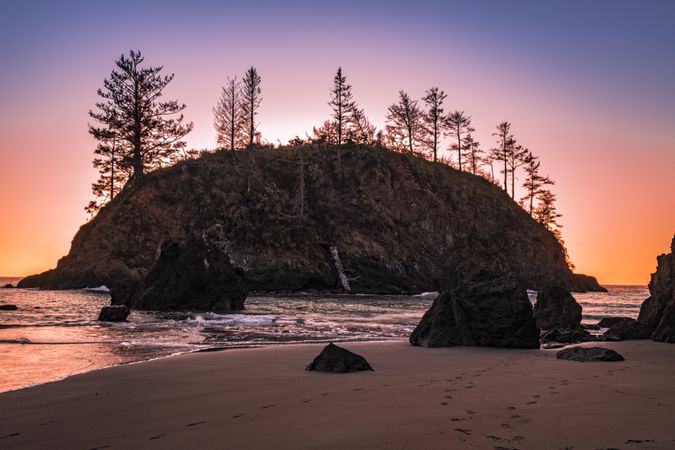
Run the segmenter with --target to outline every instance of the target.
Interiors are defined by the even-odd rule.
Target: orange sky
[[[236,28],[204,26],[213,13],[195,11],[184,26],[168,32],[135,28],[113,35],[113,24],[64,15],[58,25],[45,15],[43,22],[21,22],[27,16],[11,11],[4,17],[0,55],[12,63],[3,71],[0,87],[0,276],[20,276],[51,268],[69,249],[71,238],[87,217],[82,209],[91,197],[90,185],[97,175],[91,165],[94,143],[87,133],[88,112],[96,100],[96,90],[120,53],[139,47],[152,65],[162,64],[177,75],[166,94],[187,103],[186,117],[196,123],[188,145],[201,148],[214,146],[211,111],[226,76],[241,73],[253,63],[263,76],[263,101],[260,130],[270,142],[285,142],[295,135],[302,135],[328,116],[328,87],[339,63],[353,86],[355,98],[378,127],[383,126],[386,109],[402,87],[418,99],[429,86],[438,85],[448,93],[447,108],[469,112],[483,148],[495,144],[491,133],[496,124],[508,119],[518,140],[542,158],[542,171],[555,179],[563,234],[578,272],[592,274],[605,284],[646,284],[656,265],[656,256],[667,251],[675,229],[675,88],[673,84],[672,41],[649,40],[649,30],[661,30],[645,22],[642,43],[622,30],[620,17],[602,23],[600,13],[586,24],[575,24],[575,35],[566,34],[570,24],[562,21],[536,25],[526,17],[514,25],[514,32],[468,38],[459,27],[446,26],[454,16],[442,16],[434,30],[411,11],[401,11],[416,33],[404,36],[392,32],[399,26],[399,16],[380,17],[380,22],[354,28],[337,41],[334,21],[316,18],[299,28],[296,23],[270,14],[264,31],[232,50],[226,45],[238,37]],[[476,13],[475,20],[495,20],[480,29],[496,29],[499,17],[484,19]],[[163,25],[179,19],[164,16]],[[670,48],[669,58],[659,51]],[[571,40],[584,38],[587,45]],[[539,33],[534,40],[527,33]]]

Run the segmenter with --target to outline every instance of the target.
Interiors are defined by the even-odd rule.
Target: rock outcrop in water
[[[652,275],[649,285],[650,297],[642,304],[638,320],[640,324],[650,332],[650,337],[655,341],[675,343],[675,235],[671,243],[671,253],[658,256],[658,263],[656,272]]]
[[[410,336],[410,344],[427,347],[470,346],[481,346],[527,348],[539,348],[539,330],[536,326],[532,311],[532,307],[524,287],[512,279],[484,269],[468,280],[460,282],[455,289],[441,293],[434,301],[431,307],[424,315],[421,321]]]
[[[21,286],[61,289],[105,285],[114,290],[144,279],[154,266],[164,242],[185,242],[213,223],[221,223],[233,263],[245,270],[248,287],[254,291],[343,290],[346,284],[353,293],[415,293],[450,289],[467,274],[486,267],[508,274],[528,288],[539,289],[551,284],[572,287],[572,278],[562,248],[554,236],[519,207],[503,190],[482,178],[444,165],[377,147],[348,145],[341,147],[341,162],[338,167],[335,146],[315,145],[297,147],[255,150],[255,172],[250,191],[243,175],[247,161],[243,152],[216,151],[148,174],[139,185],[126,189],[79,230],[72,243],[70,253],[59,261],[56,269],[21,280]],[[304,171],[299,170],[300,152],[304,152]],[[334,254],[339,255],[341,270],[337,269]],[[304,190],[298,190],[302,173]]]
[[[537,293],[537,300],[534,306],[534,314],[536,321],[537,327],[543,330],[560,329],[575,329],[580,328],[582,313],[582,307],[566,289],[559,287],[547,287]]]
[[[124,322],[127,318],[130,313],[130,309],[126,306],[122,305],[115,305],[111,306],[104,306],[101,310],[98,317],[97,321],[112,322]]]
[[[608,329],[604,334],[605,337],[614,338],[618,340],[647,339],[651,336],[651,330],[633,318],[621,317],[619,318],[612,318],[614,319]]]
[[[346,349],[330,343],[322,351],[306,368],[307,371],[313,371],[339,373],[346,373],[360,371],[374,371],[365,358]]]
[[[228,255],[221,225],[216,224],[189,240],[181,243],[170,241],[163,243],[157,262],[143,281],[121,286],[112,291],[113,304],[123,304],[137,309],[152,310],[170,310],[193,309],[199,310],[234,311],[242,310],[248,292],[243,276],[243,271],[233,266]]]
[[[607,289],[600,285],[596,278],[592,276],[583,274],[578,274],[574,273],[572,277],[571,291],[576,292],[607,292]]]

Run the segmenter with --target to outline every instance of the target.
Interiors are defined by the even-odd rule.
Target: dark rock
[[[570,285],[572,276],[559,241],[491,182],[440,164],[371,146],[342,145],[340,177],[335,174],[335,145],[323,150],[310,146],[304,147],[306,164],[313,169],[306,179],[311,205],[301,226],[290,225],[289,216],[298,166],[287,163],[298,158],[298,148],[256,149],[257,175],[266,183],[242,190],[240,169],[246,165],[245,153],[225,152],[205,153],[197,160],[179,163],[148,175],[133,189],[126,189],[81,228],[72,241],[70,252],[50,271],[21,280],[20,286],[50,289],[69,289],[105,285],[113,291],[121,285],[145,279],[154,266],[161,247],[169,239],[182,245],[212,223],[222,223],[230,244],[228,254],[234,264],[245,269],[248,289],[258,291],[341,290],[340,281],[330,246],[336,247],[353,293],[415,293],[453,289],[463,275],[491,265],[533,289],[555,284]]]
[[[15,288],[15,286],[10,283],[9,283],[1,287],[5,288],[10,289],[12,288]]]
[[[443,347],[460,345],[526,348],[539,348],[539,333],[532,314],[532,307],[525,288],[510,278],[498,275],[494,271],[484,270],[467,280],[460,282],[455,289],[441,293],[434,301],[431,307],[424,315],[421,321],[410,336],[410,344],[427,347]]]
[[[16,305],[10,304],[3,304],[1,305],[0,306],[0,310],[16,310],[18,309]]]
[[[598,327],[603,328],[609,328],[615,323],[620,322],[626,318],[624,317],[608,317],[601,319],[597,324]]]
[[[145,279],[140,283],[123,284],[112,290],[112,303],[123,304],[134,308],[148,310],[181,310],[192,309],[197,310],[234,311],[242,310],[248,292],[243,278],[230,261],[227,251],[227,244],[223,237],[222,226],[214,225],[201,234],[188,241],[181,243],[170,241],[163,244],[158,261]]]
[[[582,329],[587,330],[591,330],[596,331],[600,330],[600,326],[593,324],[582,324],[581,327]]]
[[[553,329],[544,331],[541,336],[541,340],[544,342],[550,342],[567,343],[565,344],[584,342],[595,340],[593,336],[587,331],[581,328],[577,328],[573,329]]]
[[[556,355],[556,359],[571,360],[581,362],[609,362],[624,361],[624,358],[617,352],[611,349],[600,347],[583,347],[575,346],[577,347],[572,347],[559,351]]]
[[[671,253],[658,256],[657,260],[658,264],[656,272],[651,277],[649,285],[650,297],[643,302],[638,319],[639,323],[651,331],[650,337],[655,341],[675,343],[675,235],[671,243]]]
[[[372,371],[374,370],[366,360],[361,356],[334,344],[330,342],[321,352],[306,368],[307,371],[314,371],[338,373],[344,373],[360,371]]]
[[[562,329],[575,329],[580,327],[582,312],[582,308],[568,291],[563,288],[557,287],[548,287],[538,292],[536,304],[534,306],[534,315],[536,322],[538,328],[546,330],[557,328]]]
[[[614,318],[619,320],[615,320],[609,328],[603,335],[615,337],[621,340],[642,339],[649,339],[651,332],[647,327],[641,324],[637,320],[630,318],[625,317],[621,318]]]
[[[607,289],[600,285],[595,277],[583,274],[578,274],[574,273],[572,277],[571,291],[580,293],[587,292],[607,292]]]
[[[130,313],[130,309],[126,306],[120,305],[114,305],[110,306],[104,306],[101,310],[97,321],[113,322],[124,322]]]

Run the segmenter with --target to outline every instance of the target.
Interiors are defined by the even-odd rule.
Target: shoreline
[[[400,341],[390,342],[348,342],[341,345],[367,358],[376,372],[345,374],[321,374],[303,370],[324,344],[300,344],[190,353],[99,369],[55,381],[0,394],[0,448],[139,448],[500,448],[642,448],[672,448],[675,442],[672,418],[675,413],[675,386],[671,385],[675,362],[675,347],[646,340],[592,344],[615,349],[627,358],[622,363],[583,363],[555,360],[555,350],[527,350],[478,347],[419,348]]]

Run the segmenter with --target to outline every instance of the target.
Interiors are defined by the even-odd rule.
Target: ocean
[[[109,294],[83,290],[55,291],[28,289],[0,289],[0,304],[16,304],[17,311],[0,311],[0,392],[17,389],[64,378],[70,375],[115,365],[145,361],[177,354],[202,350],[316,342],[405,340],[433,301],[435,294],[424,294],[416,296],[304,295],[273,296],[253,295],[246,299],[246,309],[240,313],[226,315],[200,312],[152,312],[132,311],[126,323],[97,323],[99,309],[110,302]],[[573,294],[584,308],[583,322],[593,324],[603,317],[616,316],[637,317],[641,303],[649,295],[645,286],[607,286],[609,293]],[[0,278],[0,285],[17,282],[17,278]]]

